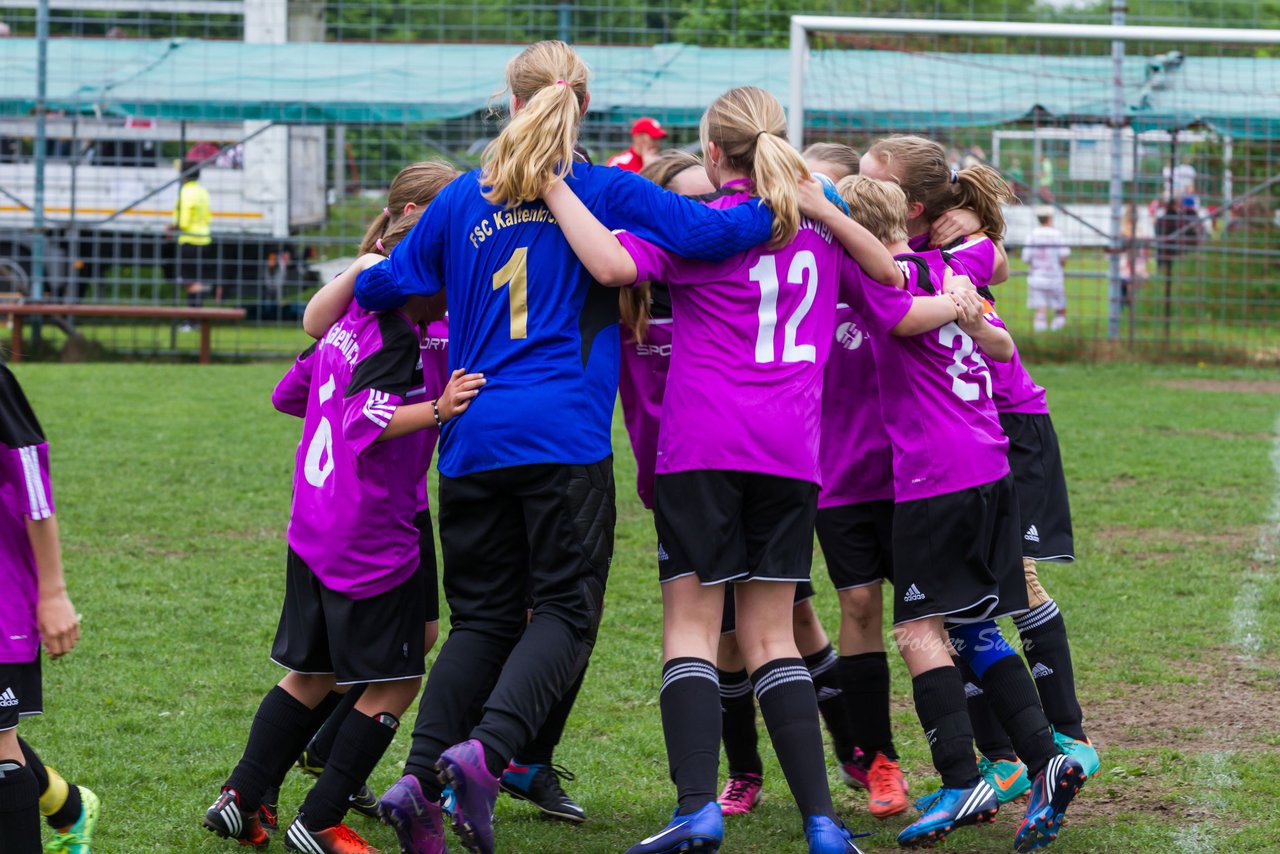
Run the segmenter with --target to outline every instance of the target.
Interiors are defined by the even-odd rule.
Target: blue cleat
[[[811,816],[806,821],[805,832],[809,854],[862,854],[861,850],[853,843],[854,836],[842,823],[825,816]]]
[[[930,796],[921,799],[916,803],[925,805],[922,816],[902,831],[898,837],[898,844],[905,848],[932,847],[942,841],[956,828],[995,820],[999,805],[998,797],[986,780],[980,779],[974,786],[963,789],[944,788]]]
[[[724,829],[723,817],[719,804],[712,800],[691,815],[681,815],[677,810],[668,826],[658,833],[645,839],[629,848],[625,854],[678,854],[682,852],[702,852],[708,854],[718,851],[723,841]]]
[[[1065,811],[1086,780],[1085,771],[1079,762],[1069,756],[1061,754],[1051,759],[1044,770],[1033,781],[1026,816],[1015,837],[1014,844],[1017,851],[1023,852],[1033,851],[1047,846],[1058,836]]]
[[[1081,741],[1055,731],[1054,740],[1059,750],[1079,763],[1089,779],[1096,776],[1100,767],[1100,758],[1098,752],[1088,740]]]
[[[494,854],[493,812],[499,789],[498,779],[488,772],[484,759],[484,747],[478,740],[472,739],[450,747],[442,753],[437,763],[440,783],[451,787],[454,803],[451,815],[452,824],[464,847],[473,854]]]

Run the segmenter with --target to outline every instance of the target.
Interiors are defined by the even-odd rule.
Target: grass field
[[[1280,711],[1273,699],[1280,670],[1280,582],[1276,577],[1275,446],[1280,390],[1273,373],[1230,369],[1117,364],[1039,367],[1035,376],[1049,387],[1071,486],[1079,562],[1045,567],[1043,573],[1070,626],[1087,724],[1102,753],[1102,774],[1083,790],[1055,852],[1275,851],[1280,834]],[[22,724],[23,734],[63,773],[96,789],[104,806],[96,850],[113,854],[233,851],[198,827],[200,816],[239,754],[256,703],[281,672],[266,659],[279,610],[292,460],[299,423],[271,410],[268,397],[281,365],[31,365],[16,366],[52,442],[55,486],[72,597],[84,615],[85,640],[72,657],[46,666],[46,717]],[[656,703],[660,614],[651,523],[631,490],[633,467],[619,422],[616,433],[619,516],[616,552],[600,644],[559,759],[579,776],[570,786],[592,819],[578,829],[550,823],[504,798],[499,807],[499,849],[508,852],[618,852],[665,824],[672,803]],[[765,799],[755,815],[730,822],[726,852],[802,851],[801,827],[779,771],[769,756]],[[934,784],[902,665],[894,662],[895,727],[912,791],[922,793]],[[891,851],[904,819],[878,823],[865,813],[863,795],[837,787],[837,805],[869,851]],[[965,852],[1009,850],[1020,809],[1008,808],[994,826],[956,832],[945,848]],[[371,781],[379,790],[393,781],[408,744],[404,731]],[[819,556],[814,565],[821,613],[834,628],[833,596]],[[356,817],[352,823],[385,851],[396,849],[390,830]],[[294,773],[283,792],[282,817],[289,819],[307,784]]]

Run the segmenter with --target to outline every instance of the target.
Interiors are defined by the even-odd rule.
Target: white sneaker
[[[1064,328],[1067,322],[1065,316],[1055,316],[1050,324],[1050,331],[1058,331]]]

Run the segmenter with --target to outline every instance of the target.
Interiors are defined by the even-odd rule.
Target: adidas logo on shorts
[[[17,706],[19,702],[11,687],[6,689],[0,694],[0,707],[8,708],[9,707]]]
[[[1037,679],[1053,675],[1055,671],[1043,663],[1036,663],[1033,667],[1031,671],[1033,679]]]
[[[983,690],[972,682],[966,682],[965,687],[965,692],[966,698],[972,698],[984,694]]]
[[[914,602],[923,600],[927,598],[918,588],[915,584],[912,584],[905,593],[903,599],[904,602]]]
[[[659,541],[657,551],[657,558],[659,562],[661,562],[669,560],[669,556],[663,544]]]
[[[1027,530],[1024,536],[1024,539],[1029,542],[1038,543],[1040,542],[1040,537],[1037,528],[1033,523]]]

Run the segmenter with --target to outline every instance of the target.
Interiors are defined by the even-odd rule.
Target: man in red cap
[[[614,166],[637,173],[659,152],[659,140],[665,137],[666,133],[657,120],[650,117],[641,117],[631,127],[632,145],[628,150],[610,158],[605,165]]]

